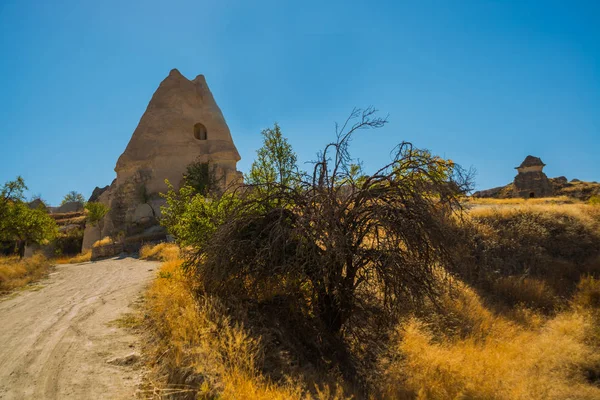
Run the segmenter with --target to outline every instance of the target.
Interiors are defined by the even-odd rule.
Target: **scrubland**
[[[426,301],[417,307],[408,307],[399,314],[394,327],[375,344],[378,351],[367,353],[376,359],[360,360],[363,354],[357,346],[352,356],[370,368],[359,372],[365,376],[364,387],[345,381],[340,373],[311,363],[285,346],[272,343],[273,332],[283,328],[273,325],[269,330],[257,330],[245,322],[253,318],[244,307],[235,307],[203,292],[193,274],[187,273],[172,244],[143,249],[145,257],[166,260],[146,296],[146,322],[150,338],[147,348],[153,370],[148,392],[165,398],[234,399],[334,399],[338,398],[405,399],[599,399],[600,392],[600,208],[563,199],[559,201],[521,201],[501,203],[511,206],[475,208],[467,213],[457,232],[465,241],[455,249],[455,268],[441,271],[437,301]],[[271,362],[269,354],[275,351],[283,353],[290,361],[286,368]]]

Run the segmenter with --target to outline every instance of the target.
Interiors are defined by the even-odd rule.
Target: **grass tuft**
[[[64,257],[60,257],[56,258],[53,260],[55,264],[75,264],[80,263],[87,262],[91,261],[91,254],[92,256],[91,250],[87,250],[87,251],[71,257],[68,256]]]
[[[114,243],[114,241],[111,237],[107,236],[93,243],[92,247],[98,247],[106,245],[109,245]]]
[[[173,243],[161,243],[154,245],[145,245],[141,248],[139,253],[141,259],[149,260],[162,261],[173,261],[178,259],[180,251],[178,246]]]
[[[48,259],[41,254],[36,254],[31,257],[20,260],[18,257],[0,257],[0,294],[5,294],[15,289],[25,286],[46,276],[50,269],[51,265]]]

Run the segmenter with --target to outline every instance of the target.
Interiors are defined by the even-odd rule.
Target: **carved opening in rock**
[[[535,194],[536,193],[532,192],[529,194],[529,198],[535,198]]]
[[[207,140],[207,130],[205,126],[201,123],[197,123],[194,127],[194,137],[198,140]]]

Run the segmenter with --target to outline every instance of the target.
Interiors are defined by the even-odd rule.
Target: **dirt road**
[[[112,399],[133,399],[140,376],[139,362],[135,361],[135,355],[139,350],[139,339],[113,322],[132,310],[130,306],[137,300],[143,288],[155,274],[158,263],[141,261],[131,258],[124,258],[72,265],[58,266],[49,278],[39,283],[44,287],[36,291],[25,291],[12,298],[0,299],[0,399]],[[134,354],[127,361],[122,358]]]

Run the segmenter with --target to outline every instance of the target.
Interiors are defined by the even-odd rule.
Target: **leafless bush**
[[[461,213],[458,196],[469,189],[470,175],[454,164],[403,142],[392,151],[390,162],[372,174],[365,174],[360,165],[354,163],[348,149],[353,135],[359,130],[383,127],[387,120],[377,116],[374,108],[354,110],[342,127],[336,127],[337,138],[320,152],[311,173],[301,173],[285,183],[270,181],[268,190],[246,190],[208,241],[192,257],[205,291],[227,298],[243,299],[257,303],[271,301],[275,298],[286,298],[281,313],[297,312],[315,324],[323,335],[339,338],[361,333],[360,323],[394,320],[395,311],[408,303],[434,297],[439,279],[435,269],[450,262],[449,254],[454,239],[447,228]]]

